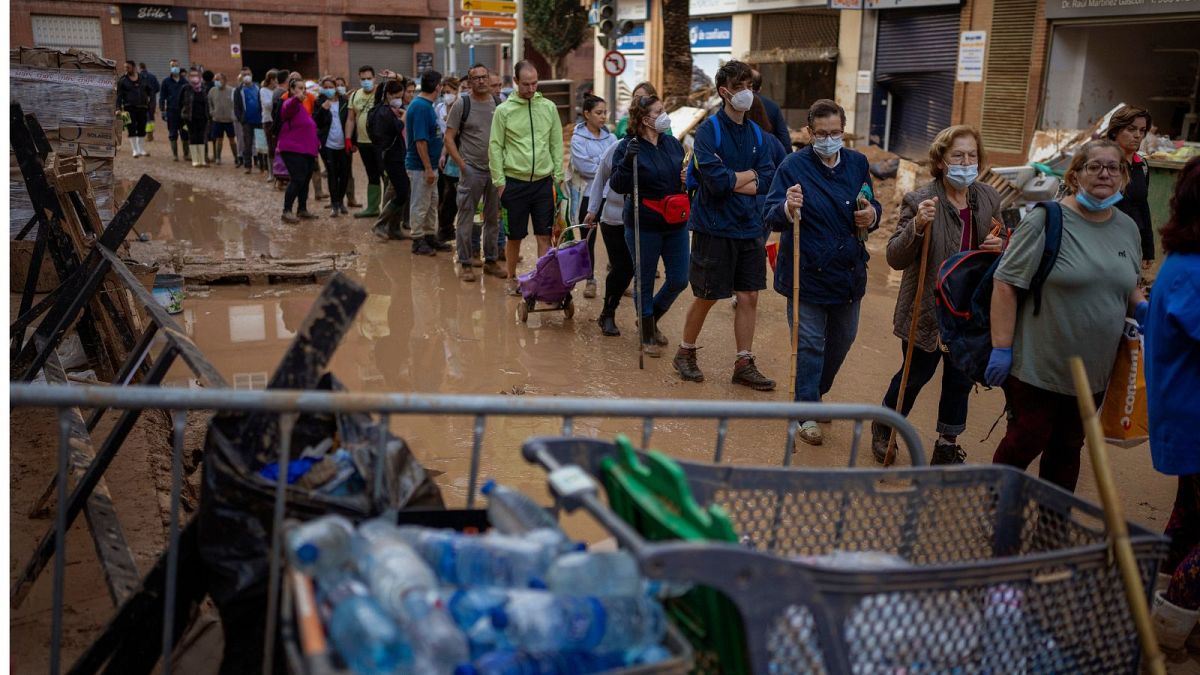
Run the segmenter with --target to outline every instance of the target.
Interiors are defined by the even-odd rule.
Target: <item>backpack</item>
[[[957,253],[944,261],[938,271],[935,290],[936,316],[942,343],[948,349],[950,362],[976,382],[985,385],[984,374],[992,351],[990,321],[990,311],[994,276],[1003,254],[997,251],[970,250]],[[1042,288],[1057,259],[1062,239],[1062,207],[1058,202],[1046,201],[1034,206],[1046,210],[1045,241],[1041,258],[1029,289],[1033,296],[1035,317],[1040,313]]]
[[[461,132],[465,125],[469,115],[471,106],[471,93],[465,93],[461,95],[462,101],[460,121],[458,131]],[[494,102],[497,107],[502,103],[501,98],[497,95],[493,95]]]
[[[698,170],[698,161],[693,151],[692,157],[692,161],[688,163],[685,184],[686,191],[690,198],[694,196],[699,187]],[[715,137],[715,141],[714,146],[719,150],[722,140],[721,126],[718,122],[715,114],[709,118],[712,123]],[[748,120],[755,133],[756,139],[756,147],[761,147],[763,142],[762,130],[753,120]]]
[[[272,116],[271,129],[271,134],[277,138],[281,134],[283,122],[281,113],[282,109],[283,101],[282,97],[275,97],[272,102],[272,108],[271,112]]]

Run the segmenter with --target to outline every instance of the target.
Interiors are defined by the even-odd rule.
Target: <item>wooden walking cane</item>
[[[1127,599],[1143,651],[1146,671],[1154,675],[1165,675],[1165,663],[1155,635],[1144,589],[1130,540],[1126,523],[1107,459],[1104,437],[1084,365],[1080,357],[1072,356],[1071,365],[1080,414],[1086,436],[1086,441],[1103,509],[1108,532],[1118,565]]]
[[[933,221],[927,225],[923,238],[918,278],[903,367],[896,407],[896,411],[900,412],[904,406],[906,389],[910,371],[916,336],[921,309],[927,270],[929,245],[932,237],[932,231]],[[897,433],[896,428],[892,427],[889,436],[887,449],[884,462],[884,467],[889,467],[895,462],[896,439]]]
[[[789,389],[792,400],[795,400],[797,369],[798,348],[799,300],[799,246],[800,224],[800,213],[798,208],[792,215],[793,230],[792,253],[792,304],[791,331],[792,353],[790,368]]]

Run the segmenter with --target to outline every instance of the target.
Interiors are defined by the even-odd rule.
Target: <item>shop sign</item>
[[[1068,19],[1113,16],[1122,16],[1195,12],[1200,11],[1200,0],[1046,0],[1045,15],[1047,19]]]
[[[380,42],[403,43],[415,43],[419,41],[420,27],[415,24],[394,24],[374,22],[342,22],[342,40],[349,42]]]
[[[734,13],[737,9],[737,0],[690,0],[689,5],[689,16],[697,16]]]
[[[982,82],[986,50],[986,31],[965,31],[960,34],[959,52],[958,56],[956,81],[961,82]]]
[[[829,0],[737,0],[737,7],[736,12],[740,13],[766,11],[785,10],[818,7],[827,7]]]
[[[864,0],[864,9],[872,10],[894,9],[933,6],[956,5],[960,4],[960,0]]]
[[[717,48],[727,50],[732,48],[732,18],[721,18],[720,19],[700,20],[689,22],[689,39],[692,49],[708,49]]]
[[[631,29],[630,32],[618,38],[616,45],[617,50],[624,52],[635,51],[645,51],[645,24],[638,24]]]
[[[129,20],[172,22],[186,23],[186,9],[169,6],[149,5],[121,5],[122,19]]]
[[[856,74],[856,94],[870,94],[872,90],[872,70],[858,70]]]
[[[646,21],[649,15],[648,4],[648,0],[617,0],[617,17],[618,21]]]

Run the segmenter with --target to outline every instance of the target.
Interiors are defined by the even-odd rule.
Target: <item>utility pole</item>
[[[516,0],[517,9],[516,14],[517,26],[513,36],[513,47],[512,56],[514,65],[522,60],[524,56],[523,46],[525,29],[523,15],[523,0]]]
[[[448,73],[453,73],[457,71],[456,54],[456,37],[455,14],[454,0],[448,0],[448,25],[447,46],[448,52],[447,59]]]
[[[614,126],[617,122],[617,100],[618,96],[617,81],[617,76],[611,75],[608,78],[607,90],[610,94],[607,102],[610,121]],[[610,33],[607,37],[607,51],[612,51],[616,49],[617,43],[617,37]]]

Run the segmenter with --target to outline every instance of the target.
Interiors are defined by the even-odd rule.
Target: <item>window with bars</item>
[[[981,134],[985,145],[989,151],[1021,153],[1025,151],[1025,128],[1028,110],[1027,101],[1038,0],[995,0],[984,79],[984,90],[981,125]]]

